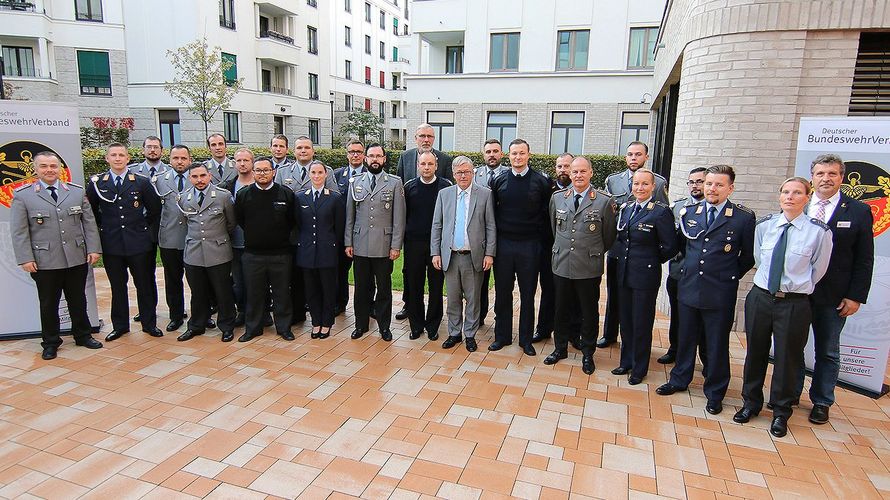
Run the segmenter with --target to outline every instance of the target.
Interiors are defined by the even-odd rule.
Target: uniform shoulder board
[[[330,196],[330,190],[326,188],[323,191],[324,195],[328,196],[329,194]]]
[[[83,189],[85,188],[81,185],[71,182],[65,182],[66,185],[75,187]]]
[[[90,181],[94,183],[98,182],[99,178],[99,175],[94,175],[90,177]]]
[[[620,205],[621,210],[622,209],[624,209],[628,204],[628,202],[625,202]]]
[[[769,220],[772,219],[773,216],[777,214],[768,214],[767,215],[762,217],[756,221],[756,224],[760,224],[761,223]]]
[[[743,211],[753,215],[754,214],[753,210],[741,204],[735,204],[736,208]]]
[[[38,184],[35,182],[33,183],[29,183],[15,188],[13,192],[17,192],[22,191],[26,189],[31,188],[36,184]]]
[[[675,205],[679,203],[683,203],[685,206],[685,203],[688,199],[688,197],[684,197],[676,199],[674,202],[673,201],[670,205],[670,208],[673,208]]]
[[[820,227],[824,230],[829,231],[831,227],[827,225],[827,224],[820,220],[816,218],[811,218],[810,221],[814,224]]]
[[[666,208],[671,208],[671,206],[663,202],[656,200],[655,199],[654,203],[659,206]]]
[[[131,163],[133,164],[128,164],[127,167],[128,169],[137,167],[141,164],[139,163]]]
[[[653,172],[653,173],[656,178],[660,178],[662,180],[666,181],[666,179],[661,175],[659,173]]]
[[[312,189],[310,188],[306,190],[304,194],[307,195],[311,195]]]
[[[605,196],[610,197],[612,196],[609,192],[604,189],[595,189],[598,193]]]
[[[136,181],[136,178],[135,174],[131,174],[133,173],[129,174],[128,175],[129,181],[134,182]]]

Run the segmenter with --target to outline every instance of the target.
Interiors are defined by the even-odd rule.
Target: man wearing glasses
[[[364,164],[365,156],[363,143],[356,139],[352,139],[346,145],[347,165],[338,169],[333,174],[341,196],[340,200],[345,210],[350,183],[356,178],[364,174],[367,170]],[[349,294],[348,275],[353,262],[351,258],[344,252],[338,252],[337,300],[334,314],[338,315],[345,311],[349,301]],[[375,288],[371,284],[371,297],[375,295]],[[375,316],[372,309],[371,317]]]

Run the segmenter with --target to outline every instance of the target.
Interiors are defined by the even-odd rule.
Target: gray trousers
[[[445,279],[447,291],[447,304],[448,332],[450,336],[458,337],[462,334],[468,338],[474,338],[478,326],[480,309],[480,290],[484,272],[475,271],[470,254],[460,254],[452,251],[449,267],[445,272]]]

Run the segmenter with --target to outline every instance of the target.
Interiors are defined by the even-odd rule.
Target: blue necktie
[[[708,213],[706,221],[706,229],[710,227],[713,223],[716,217],[716,207],[711,206],[708,210]]]
[[[787,233],[791,224],[786,222],[779,238],[771,256],[770,267],[768,275],[768,290],[770,294],[775,295],[780,288],[782,275],[784,270],[785,257],[787,245]]]
[[[459,192],[457,210],[455,225],[454,244],[454,249],[463,249],[465,246],[465,242],[466,212],[465,202],[466,196],[466,192],[464,191]]]

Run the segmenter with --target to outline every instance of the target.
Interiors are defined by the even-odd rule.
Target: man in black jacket
[[[870,288],[874,261],[873,219],[870,208],[865,204],[840,192],[845,170],[844,162],[838,155],[826,154],[817,157],[811,164],[812,183],[814,190],[808,209],[808,215],[827,224],[832,231],[833,247],[827,272],[810,296],[815,354],[815,363],[809,397],[814,406],[809,417],[810,422],[817,424],[827,423],[829,419],[829,408],[834,402],[834,390],[838,377],[840,363],[840,335],[847,318],[857,312],[861,304],[866,302]],[[804,371],[801,370],[798,382],[798,395],[803,389]]]

